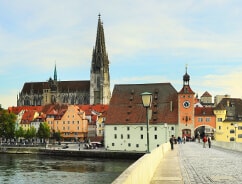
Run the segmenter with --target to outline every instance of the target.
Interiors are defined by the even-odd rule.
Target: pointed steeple
[[[101,67],[108,66],[109,64],[108,55],[107,57],[105,42],[105,38],[104,33],[103,24],[101,20],[101,16],[99,13],[98,24],[97,28],[96,41],[95,46],[93,52],[92,65],[92,69],[95,73],[96,72],[100,71]]]
[[[54,74],[54,81],[57,81],[57,74],[56,65],[55,63]]]
[[[108,104],[111,97],[110,86],[109,64],[109,61],[108,56],[106,52],[105,40],[103,24],[101,20],[101,16],[99,13],[98,18],[98,22],[96,38],[95,46],[94,47],[92,57],[91,71],[90,84],[90,104]]]

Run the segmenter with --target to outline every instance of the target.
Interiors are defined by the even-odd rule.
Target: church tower
[[[194,136],[194,107],[195,101],[194,96],[195,94],[190,87],[189,83],[190,79],[190,77],[187,72],[187,65],[186,67],[186,71],[183,77],[183,87],[178,94],[178,115],[179,131],[179,135],[183,137],[186,136],[186,137],[190,137]]]
[[[109,104],[110,98],[111,98],[110,85],[109,65],[109,61],[108,56],[106,52],[105,40],[104,33],[103,24],[101,20],[101,15],[99,14],[97,30],[96,41],[95,46],[93,50],[92,59],[91,69],[90,78],[90,104]]]
[[[53,79],[50,77],[47,83],[47,85],[44,85],[43,90],[43,99],[42,103],[43,105],[50,104],[61,103],[58,98],[58,87],[57,74],[56,65],[55,63],[54,72],[54,77]]]

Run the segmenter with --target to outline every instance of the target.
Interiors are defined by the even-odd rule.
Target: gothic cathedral
[[[99,14],[95,47],[94,46],[92,57],[91,69],[90,76],[90,81],[77,80],[73,81],[57,81],[57,71],[55,65],[54,71],[54,75],[53,79],[51,78],[46,82],[26,82],[23,87],[22,90],[17,97],[17,106],[39,106],[49,104],[61,103],[77,105],[88,104],[92,105],[95,104],[109,104],[111,96],[110,87],[109,62],[108,56],[106,50],[104,32],[103,24],[101,20],[100,14]]]

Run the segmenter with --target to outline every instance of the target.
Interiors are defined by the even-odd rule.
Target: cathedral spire
[[[55,63],[54,74],[54,80],[57,81],[57,74],[56,65]]]
[[[96,39],[95,45],[93,50],[92,59],[91,69],[90,88],[90,104],[108,104],[111,97],[110,88],[109,64],[109,61],[108,56],[106,52],[105,40],[103,24],[101,20],[101,16],[99,13],[98,17],[98,21]]]
[[[101,16],[99,13],[98,18],[98,24],[97,28],[96,41],[95,46],[93,51],[92,66],[91,70],[96,71],[100,71],[100,68],[103,67],[105,66],[103,65],[109,65],[109,62],[108,57],[106,52],[105,39],[104,33],[103,24],[101,20]]]

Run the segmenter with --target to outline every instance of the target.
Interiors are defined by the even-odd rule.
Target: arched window
[[[24,105],[29,106],[30,104],[30,98],[29,97],[25,97],[24,101]]]

